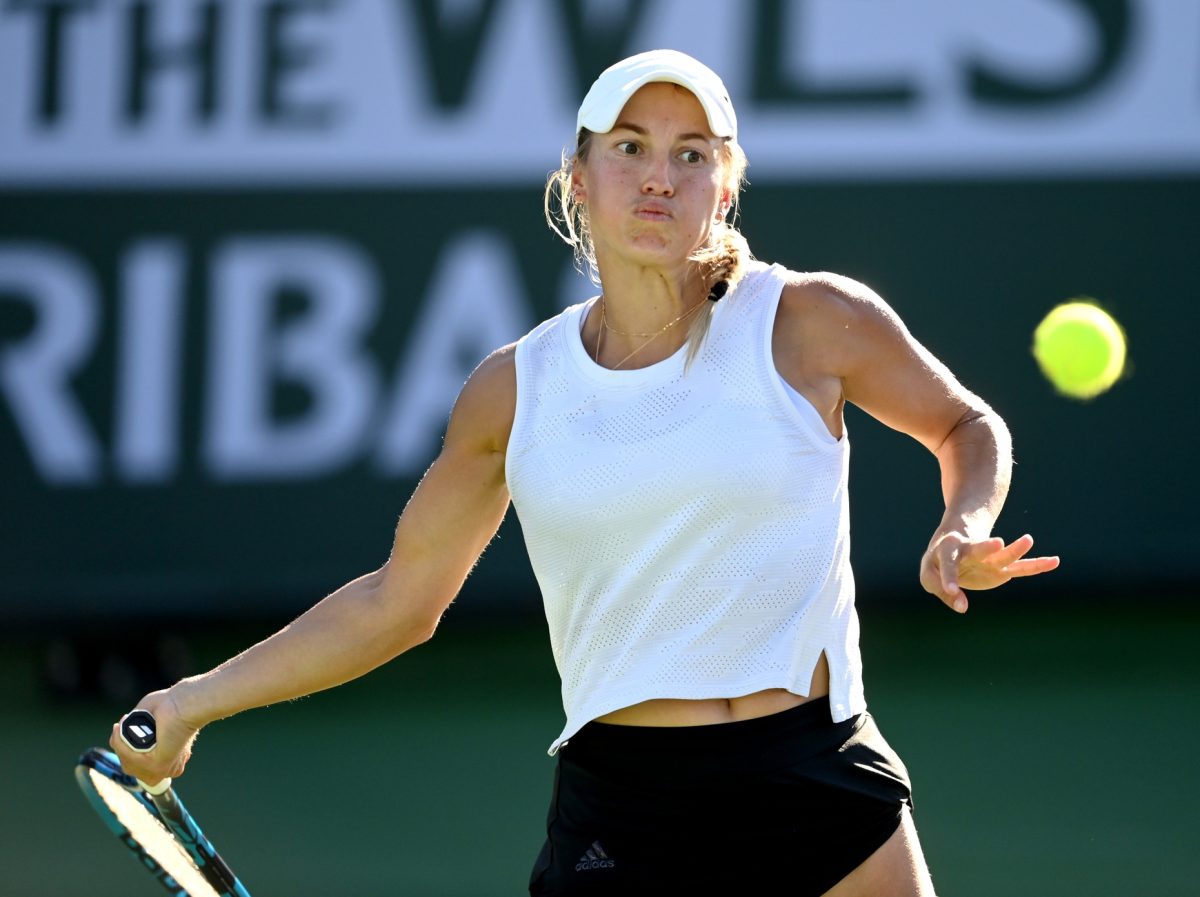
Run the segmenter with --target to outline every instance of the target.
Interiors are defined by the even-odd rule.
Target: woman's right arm
[[[429,638],[504,517],[510,500],[504,476],[505,453],[515,411],[516,389],[513,345],[491,354],[472,374],[454,406],[441,452],[422,479],[400,517],[390,557],[383,567],[343,585],[280,631],[210,671],[146,696],[137,706],[152,711],[158,724],[158,747],[144,755],[130,751],[119,738],[115,724],[110,742],[126,770],[149,784],[182,773],[196,733],[207,723],[249,709],[292,699],[339,685],[366,673]]]

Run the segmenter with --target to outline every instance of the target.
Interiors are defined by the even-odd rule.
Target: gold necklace
[[[620,336],[646,337],[645,341],[640,344],[631,352],[613,366],[613,370],[617,369],[646,347],[655,339],[664,333],[670,328],[692,314],[704,304],[704,300],[695,304],[676,318],[669,322],[657,331],[650,333],[627,332],[618,330],[607,324],[606,313],[606,304],[602,296],[600,300],[601,312],[600,326],[598,330],[594,354],[598,364],[602,336],[605,329]]]

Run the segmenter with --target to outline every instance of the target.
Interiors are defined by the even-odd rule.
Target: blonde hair
[[[707,242],[693,253],[690,260],[699,266],[706,292],[710,297],[715,288],[719,297],[734,287],[744,272],[746,263],[753,258],[746,240],[736,225],[739,209],[740,191],[746,183],[747,156],[734,139],[726,139],[718,152],[724,171],[724,189],[730,197],[730,204],[723,218],[712,225]],[[580,130],[574,155],[568,156],[564,151],[559,169],[549,174],[544,192],[544,215],[550,229],[572,248],[576,268],[598,287],[601,283],[586,207],[576,199],[572,181],[575,166],[586,161],[593,133],[584,128]],[[689,324],[687,353],[685,367],[689,367],[699,351],[708,332],[716,301],[707,301],[707,306]],[[725,282],[724,290],[718,285]]]

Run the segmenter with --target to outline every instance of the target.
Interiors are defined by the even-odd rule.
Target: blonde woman
[[[847,400],[925,445],[939,461],[946,507],[919,566],[922,586],[959,613],[967,611],[967,592],[1054,569],[1058,558],[1029,558],[1030,536],[1008,543],[990,533],[1007,491],[1012,460],[1004,423],[911,337],[896,315],[868,288],[835,274],[801,274],[756,261],[731,221],[745,169],[734,110],[719,76],[691,57],[661,49],[622,60],[600,75],[578,111],[577,150],[547,184],[546,215],[594,276],[602,291],[492,354],[469,378],[453,410],[443,448],[401,515],[388,563],[337,590],[285,629],[215,669],[145,697],[139,704],[158,718],[159,744],[150,754],[133,754],[114,733],[112,744],[128,770],[148,782],[182,773],[196,732],[211,720],[345,683],[428,639],[513,501],[541,587],[567,722],[550,747],[558,762],[544,846],[532,872],[531,894],[752,893],[786,882],[788,894],[885,897],[934,894],[913,824],[908,775],[865,709],[849,557],[846,482],[849,449],[841,412]]]

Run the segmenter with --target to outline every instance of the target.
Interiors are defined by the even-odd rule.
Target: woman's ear
[[[586,187],[584,186],[582,176],[576,164],[572,169],[571,177],[572,197],[577,204],[584,204],[586,201]]]
[[[732,203],[732,197],[730,191],[725,191],[722,196],[718,208],[718,220],[725,220],[730,210]]]

